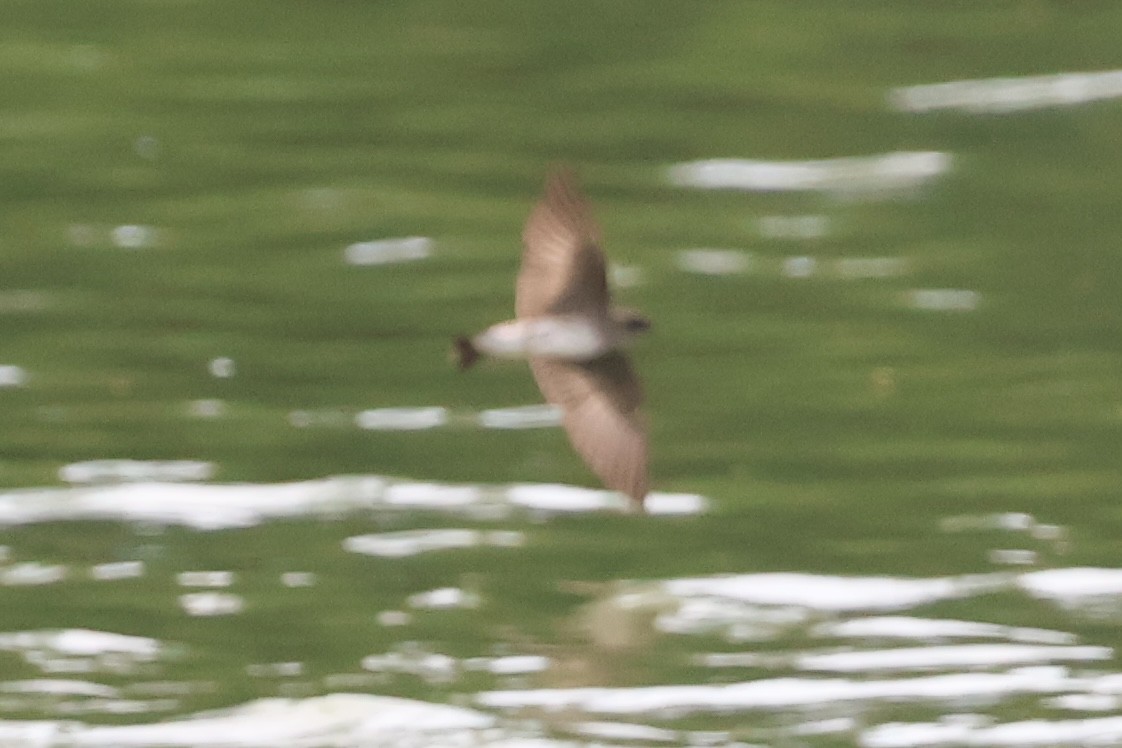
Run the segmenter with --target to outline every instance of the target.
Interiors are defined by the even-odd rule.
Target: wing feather
[[[522,263],[516,286],[516,313],[519,318],[569,312],[606,312],[609,300],[604,256],[600,248],[599,229],[571,171],[558,169],[547,177],[544,195],[531,212],[524,227]]]
[[[616,352],[590,362],[581,363],[542,358],[531,359],[531,367],[536,381],[548,401],[560,407],[563,412],[563,422],[572,446],[607,487],[624,493],[641,506],[648,491],[648,445],[645,421],[640,409],[643,399],[642,388],[626,355]]]

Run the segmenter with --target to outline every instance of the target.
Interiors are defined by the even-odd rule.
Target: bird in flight
[[[493,325],[477,335],[456,337],[454,347],[461,369],[467,369],[482,355],[498,358],[528,359],[535,381],[547,401],[561,409],[564,427],[575,450],[608,488],[624,493],[641,512],[648,489],[648,439],[642,411],[643,390],[626,352],[627,345],[651,324],[639,313],[612,305],[599,229],[571,171],[559,168],[547,176],[544,194],[529,215],[523,231],[522,263],[516,284],[516,319]]]

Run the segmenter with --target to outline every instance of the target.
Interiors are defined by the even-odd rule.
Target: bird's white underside
[[[602,325],[593,319],[578,315],[540,317],[514,320],[493,325],[475,337],[473,343],[478,349],[491,356],[499,358],[520,359],[538,356],[575,361],[586,361],[599,357],[614,348],[614,341]]]

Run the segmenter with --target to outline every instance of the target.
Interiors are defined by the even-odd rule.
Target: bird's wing
[[[642,388],[626,356],[618,351],[589,362],[580,363],[539,357],[530,361],[534,377],[547,400],[563,409],[563,422],[573,447],[608,488],[625,493],[641,506],[648,489],[648,446],[645,423],[640,409],[643,399]]]
[[[609,301],[604,257],[599,245],[599,230],[587,202],[582,196],[571,171],[557,169],[547,177],[544,195],[531,212],[524,227],[522,262],[516,285],[516,313],[519,318],[555,313],[578,312],[606,313]]]

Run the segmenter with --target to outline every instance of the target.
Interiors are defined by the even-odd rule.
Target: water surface
[[[0,38],[4,207],[0,280],[0,746],[427,745],[1070,745],[1121,741],[1119,499],[1122,492],[1122,286],[1117,28],[1122,10],[1099,4],[683,3],[239,3],[108,3],[7,2]],[[599,213],[621,300],[649,312],[655,330],[634,352],[648,390],[655,490],[650,517],[624,515],[573,454],[522,365],[492,365],[461,375],[446,359],[449,338],[510,316],[521,225],[551,162],[574,163]]]

